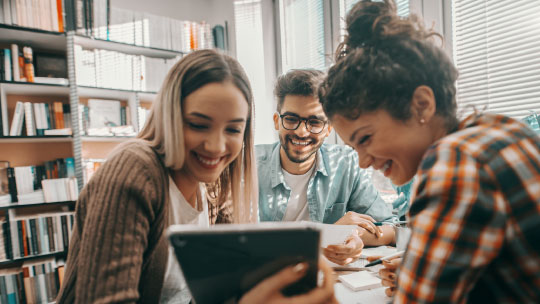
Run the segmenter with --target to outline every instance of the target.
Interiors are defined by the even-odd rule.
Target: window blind
[[[323,70],[325,67],[325,36],[324,23],[323,0],[280,0],[279,10],[280,16],[280,32],[281,40],[282,70],[285,72],[291,69],[306,68],[311,68]]]
[[[253,92],[255,105],[255,117],[268,117],[271,105],[268,101],[269,96],[266,96],[265,63],[264,52],[263,29],[261,0],[236,0],[234,6],[236,46],[237,58],[245,70],[251,84]],[[255,143],[266,143],[270,139],[274,140],[272,120],[259,119],[255,119]]]
[[[346,34],[345,31],[345,21],[347,13],[351,10],[350,9],[360,0],[340,0],[340,24],[342,31],[342,37]],[[400,16],[404,17],[408,16],[410,12],[409,9],[409,1],[411,0],[397,0],[395,1],[397,8],[397,14]]]
[[[465,115],[469,114],[475,109],[481,111],[504,114],[518,119],[540,110],[540,1],[520,0],[501,0],[497,1],[481,0],[474,1],[462,0],[453,0],[452,5],[452,14],[454,50],[454,61],[460,73],[457,83],[457,91],[458,113]]]

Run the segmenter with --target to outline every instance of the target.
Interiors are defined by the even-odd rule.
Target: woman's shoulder
[[[141,139],[133,139],[124,143],[123,143],[118,146],[110,153],[109,160],[113,160],[122,159],[125,163],[130,161],[147,166],[154,165],[158,165],[163,166],[162,159],[152,146],[146,141]]]

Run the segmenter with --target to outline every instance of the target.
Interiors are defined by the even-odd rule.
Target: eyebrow
[[[198,117],[209,121],[213,121],[214,120],[210,117],[204,114],[197,112],[193,112],[188,114],[188,115]],[[236,122],[244,122],[247,120],[243,118],[237,118],[228,121],[229,123],[231,122],[235,123]]]
[[[327,119],[326,117],[318,115],[311,115],[306,118],[308,119],[314,119],[312,118],[318,119],[324,121],[328,120]],[[293,112],[289,112],[287,111],[280,115],[288,115],[295,116],[301,118],[305,118]]]
[[[364,127],[361,127],[355,130],[350,137],[349,141],[350,143],[354,143],[355,142],[355,138],[358,133],[363,129],[367,128],[367,126],[362,126]]]

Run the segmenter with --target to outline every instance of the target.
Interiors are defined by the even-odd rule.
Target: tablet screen
[[[309,266],[306,276],[296,283],[284,289],[283,293],[288,296],[307,292],[315,287],[317,283],[317,269],[320,231],[310,227],[296,227],[273,229],[262,229],[254,225],[249,229],[234,230],[234,225],[225,225],[229,228],[225,231],[217,229],[207,228],[200,230],[170,232],[169,237],[179,263],[193,298],[197,304],[214,303],[220,303],[239,296],[248,291],[260,281],[285,267],[303,261],[308,262]],[[243,227],[247,225],[237,225]]]

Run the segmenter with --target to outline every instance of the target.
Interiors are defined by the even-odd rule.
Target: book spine
[[[35,219],[29,219],[30,232],[31,234],[32,254],[36,255],[40,253],[39,250],[38,238],[37,234],[36,221]]]
[[[22,102],[18,101],[17,101],[15,109],[12,120],[10,131],[10,136],[20,136],[22,132],[22,124],[24,112],[24,106]]]
[[[32,103],[29,102],[25,102],[24,104],[25,120],[27,136],[35,136],[36,134],[35,122]]]
[[[4,79],[7,81],[11,81],[13,80],[12,71],[12,63],[11,50],[9,49],[4,49]]]
[[[26,298],[26,296],[24,286],[24,277],[23,272],[21,272],[16,275],[17,285],[18,296],[19,302],[17,303],[27,303]]]
[[[2,231],[4,243],[4,248],[7,259],[13,259],[13,254],[11,242],[10,226],[8,222],[3,222],[2,225]]]
[[[23,257],[27,255],[27,249],[25,241],[25,236],[23,222],[21,221],[17,221],[18,235],[18,239],[20,251],[20,257]]]
[[[51,217],[47,217],[46,219],[46,223],[47,227],[48,235],[49,248],[50,252],[56,252],[53,227],[53,222]]]
[[[9,192],[11,196],[11,200],[13,204],[14,203],[18,202],[17,183],[16,185],[15,171],[13,167],[9,167],[7,168],[8,186]]]
[[[69,234],[68,230],[67,217],[64,215],[62,215],[61,217],[62,235],[64,248],[66,251],[69,247]]]
[[[18,230],[17,221],[15,221],[11,220],[9,224],[10,226],[10,230],[11,242],[13,254],[13,258],[17,258],[20,257],[20,243],[18,237]]]
[[[18,57],[19,56],[18,45],[14,44],[11,44],[11,57],[12,61],[11,63],[13,75],[12,74],[13,80],[14,81],[20,81],[20,75]]]

